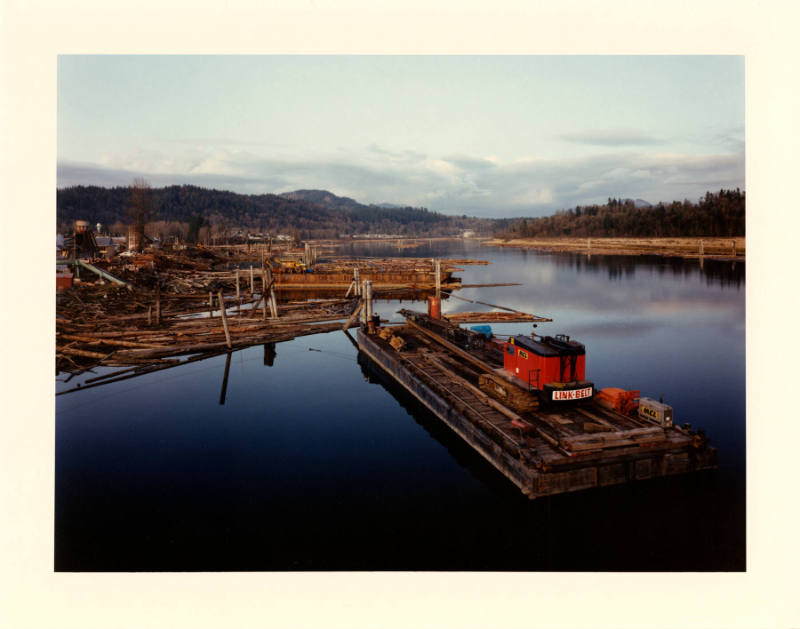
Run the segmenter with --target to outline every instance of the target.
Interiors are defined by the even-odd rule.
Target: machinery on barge
[[[506,338],[495,336],[488,324],[467,329],[442,317],[435,301],[427,314],[403,309],[404,325],[383,326],[366,301],[358,341],[359,350],[391,378],[396,380],[530,498],[715,468],[718,454],[702,431],[694,431],[688,423],[676,425],[671,406],[631,391],[615,388],[598,389],[586,376],[586,346],[568,336],[513,335]]]

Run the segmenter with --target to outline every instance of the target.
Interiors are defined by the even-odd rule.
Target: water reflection
[[[721,286],[739,288],[745,281],[745,261],[710,258],[687,258],[646,255],[623,256],[619,255],[601,255],[572,252],[553,253],[517,248],[500,249],[482,246],[474,241],[452,240],[436,241],[435,247],[426,245],[411,249],[401,249],[380,243],[351,243],[335,250],[335,255],[382,257],[465,257],[491,260],[496,263],[501,260],[514,260],[523,267],[544,259],[558,267],[580,272],[597,273],[605,272],[609,279],[633,278],[638,271],[657,272],[660,276],[668,273],[680,277],[704,277],[708,285],[717,284]]]
[[[551,256],[557,267],[564,267],[581,273],[605,273],[610,280],[632,279],[639,272],[656,272],[660,277],[670,272],[673,276],[689,278],[703,276],[707,285],[716,285],[739,288],[745,281],[745,262],[702,258],[687,259],[671,257],[650,256],[588,255],[577,253],[561,253]],[[521,257],[526,260],[527,255]]]

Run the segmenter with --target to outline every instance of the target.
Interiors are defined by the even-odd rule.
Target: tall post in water
[[[435,259],[435,278],[436,294],[436,298],[438,301],[441,297],[441,263],[439,259]]]
[[[355,291],[356,296],[362,296],[362,286],[360,276],[360,270],[358,266],[355,266],[353,271],[354,275]]]
[[[375,331],[375,324],[373,319],[372,286],[372,282],[369,280],[365,280],[365,304],[367,327],[368,333],[373,334]]]
[[[359,293],[361,297],[362,305],[361,313],[362,323],[366,326],[369,319],[369,312],[368,314],[369,306],[367,300],[367,280],[364,280],[361,284],[359,288]]]
[[[251,298],[254,293],[254,273],[252,263],[250,266],[250,288]]]
[[[270,288],[270,303],[271,311],[273,318],[279,318],[279,315],[275,290],[274,287],[274,282]]]
[[[267,289],[268,285],[267,280],[267,269],[262,269],[262,289],[263,311],[263,315],[262,317],[265,321],[267,318],[267,303],[268,299],[267,294]]]
[[[241,315],[241,305],[242,303],[240,291],[240,271],[237,267],[236,272],[236,288],[237,308],[237,312],[240,317]]]
[[[702,239],[700,240],[699,249],[699,255],[702,257],[704,254],[704,243]]]
[[[230,334],[227,319],[223,293],[222,290],[218,290],[218,298],[220,310],[220,315],[222,319],[223,327],[226,339],[226,344],[228,348],[232,347]]]
[[[278,313],[277,304],[274,287],[274,283],[271,269],[267,268],[265,271],[265,291],[267,291],[265,299],[268,299],[269,303],[271,318],[278,318]]]

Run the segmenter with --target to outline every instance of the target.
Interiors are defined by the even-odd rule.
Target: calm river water
[[[354,245],[352,253],[381,256],[470,257],[491,260],[490,266],[468,266],[458,274],[466,285],[518,281],[522,286],[463,289],[456,294],[549,317],[555,321],[538,326],[537,334],[569,334],[587,345],[587,377],[597,385],[637,389],[674,406],[676,421],[704,429],[719,452],[719,470],[528,501],[516,488],[411,398],[358,362],[356,350],[342,332],[305,337],[277,345],[274,360],[262,345],[231,354],[229,381],[221,404],[225,356],[105,386],[56,397],[55,566],[58,571],[254,571],[315,570],[712,571],[745,570],[745,264],[656,258],[541,253],[480,247],[467,242],[434,243],[413,249]],[[385,318],[399,319],[399,307],[425,308],[422,302],[379,301],[374,308]],[[530,333],[530,324],[493,325],[497,333]],[[480,308],[451,298],[443,303],[444,313]],[[75,386],[71,383],[57,382],[57,391]]]

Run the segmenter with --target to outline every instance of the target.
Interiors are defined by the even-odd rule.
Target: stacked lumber
[[[479,388],[496,400],[520,413],[528,412],[539,408],[539,401],[535,394],[527,391],[497,375],[488,373],[484,373],[479,376]]]
[[[665,429],[657,427],[631,429],[615,431],[598,432],[581,436],[562,437],[561,446],[568,451],[577,452],[628,446],[652,445],[652,444],[666,441]]]

